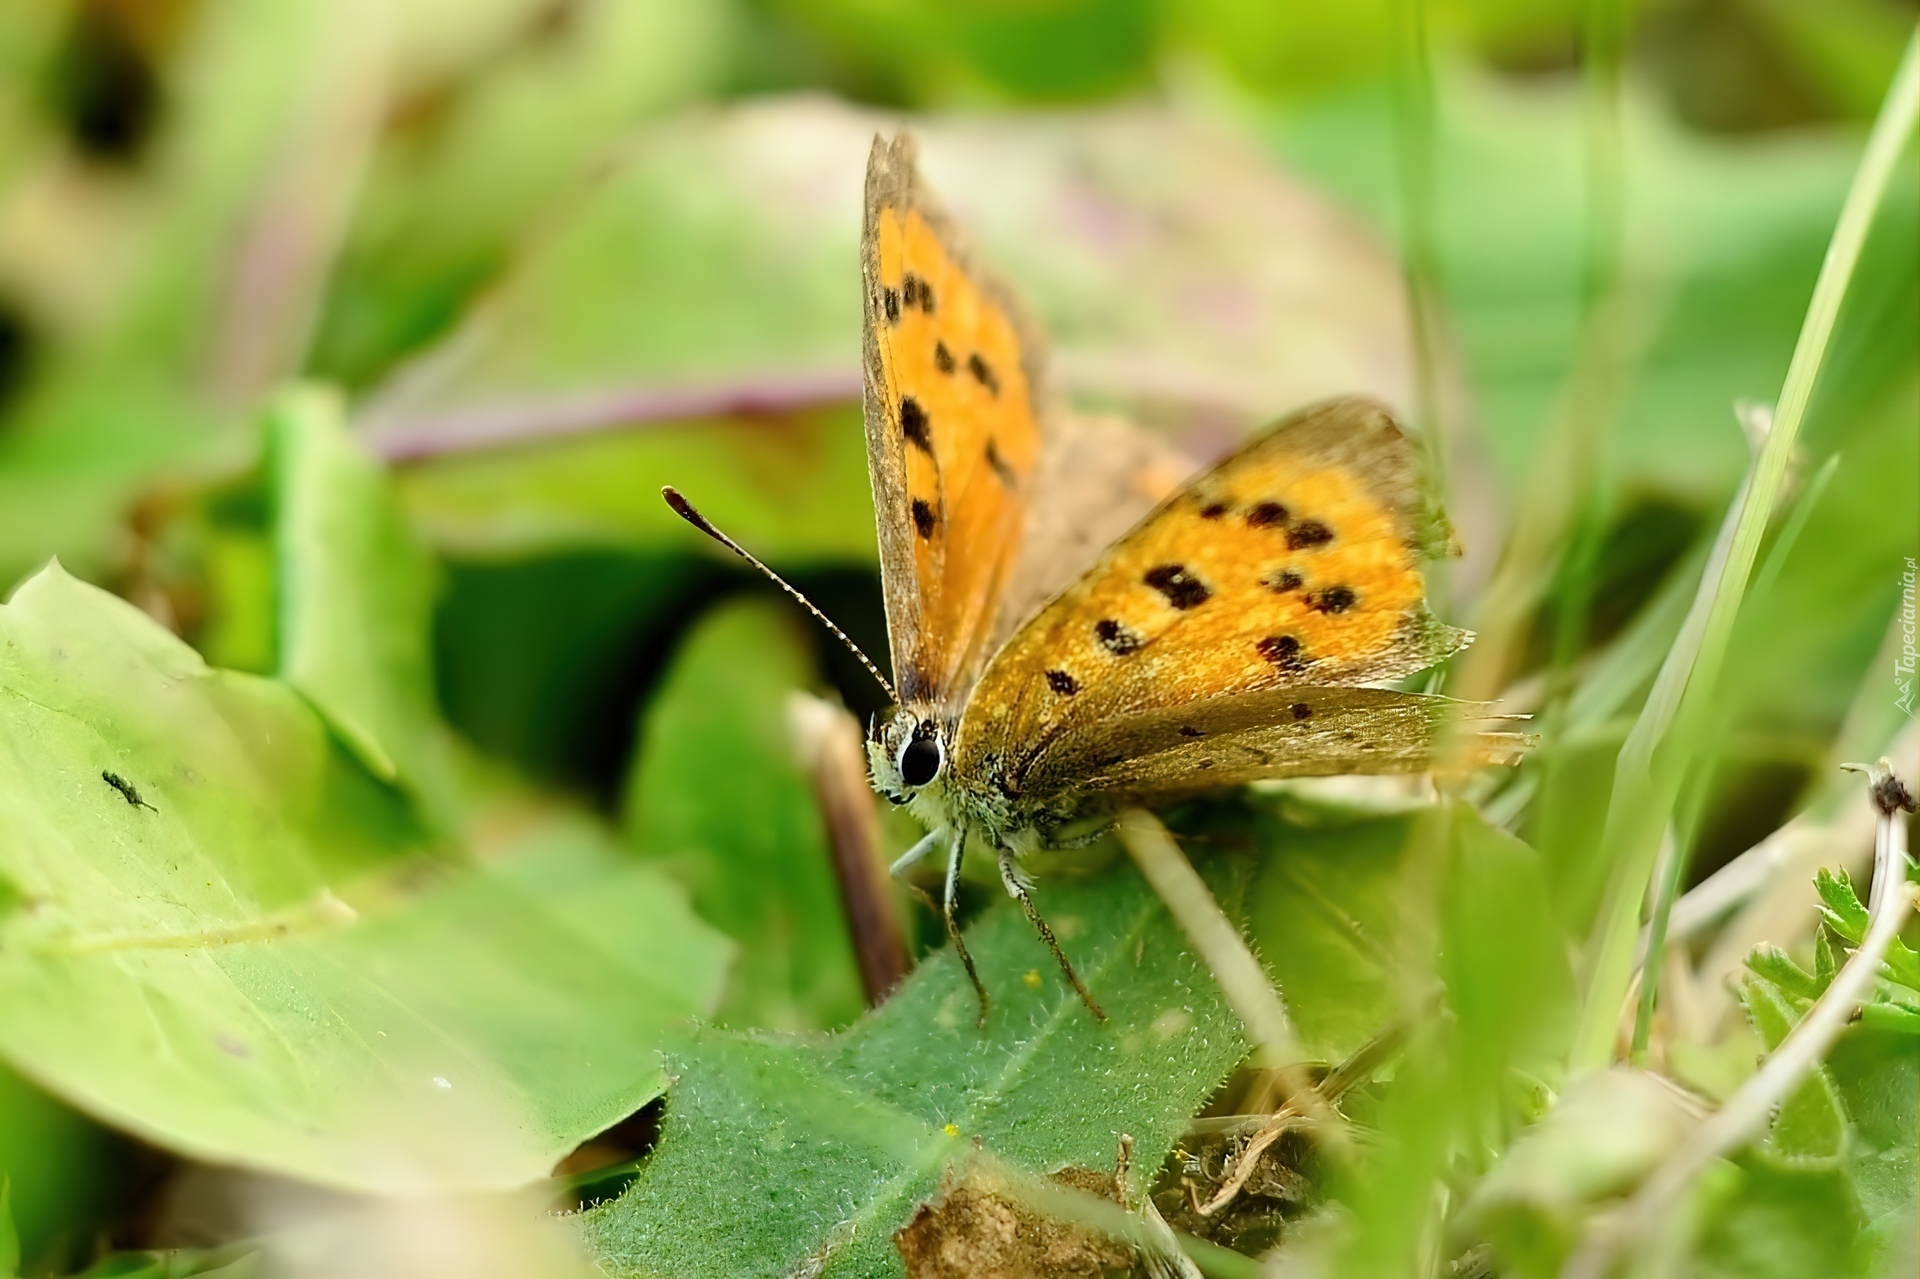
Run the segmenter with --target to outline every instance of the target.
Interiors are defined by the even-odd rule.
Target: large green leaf
[[[624,1197],[587,1215],[584,1230],[602,1265],[612,1276],[883,1275],[901,1274],[892,1234],[939,1185],[943,1169],[980,1148],[1029,1171],[1049,1172],[1067,1165],[1110,1170],[1118,1133],[1134,1136],[1138,1167],[1157,1167],[1190,1116],[1245,1051],[1245,1041],[1215,986],[1142,880],[1128,867],[1089,882],[1044,881],[1038,901],[1111,1020],[1097,1024],[1062,979],[1021,913],[1004,902],[969,931],[969,944],[995,1000],[985,1029],[975,1029],[975,996],[950,950],[927,960],[886,1004],[851,1029],[821,1043],[705,1032],[679,1051],[659,1146]]]
[[[0,615],[0,898],[0,1051],[11,1065],[83,1109],[182,1152],[359,1188],[504,1187],[539,1177],[571,1146],[645,1102],[663,1082],[653,1052],[667,1025],[713,1001],[727,946],[690,915],[681,893],[654,869],[631,863],[586,825],[536,824],[515,853],[468,872],[421,859],[423,834],[400,797],[342,754],[302,697],[275,681],[214,670],[140,612],[52,567],[28,581]],[[141,807],[103,778],[110,772],[140,796]]]
[[[740,945],[739,957],[718,1016],[732,1025],[821,1030],[851,1021],[863,1006],[862,990],[831,868],[821,820],[789,728],[789,699],[815,681],[811,657],[791,615],[775,605],[755,601],[722,605],[691,631],[644,716],[625,802],[628,839],[689,884],[696,910]]]

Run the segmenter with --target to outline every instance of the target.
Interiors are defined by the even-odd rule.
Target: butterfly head
[[[895,803],[905,804],[946,773],[948,756],[948,737],[945,724],[929,707],[902,706],[873,722],[868,736],[868,754],[875,788]]]

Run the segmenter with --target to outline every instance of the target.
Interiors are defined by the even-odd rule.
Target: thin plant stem
[[[1299,1066],[1303,1054],[1281,997],[1247,944],[1163,824],[1145,809],[1128,809],[1120,815],[1116,829],[1121,842],[1215,978],[1253,1043],[1255,1062],[1279,1072],[1291,1096],[1298,1099],[1308,1115],[1336,1143],[1344,1139],[1344,1125],[1337,1112],[1323,1101]]]
[[[1267,1066],[1300,1059],[1301,1053],[1284,1004],[1232,921],[1228,918],[1163,824],[1146,810],[1129,809],[1118,818],[1118,833],[1121,842],[1214,976],[1253,1043],[1256,1056]]]
[[[1619,1216],[1599,1225],[1563,1273],[1565,1279],[1602,1279],[1615,1253],[1650,1236],[1664,1214],[1686,1203],[1690,1185],[1711,1162],[1754,1136],[1824,1057],[1874,987],[1887,951],[1916,902],[1916,888],[1907,883],[1904,812],[1913,802],[1884,759],[1874,766],[1848,765],[1851,770],[1870,773],[1869,787],[1877,812],[1874,874],[1867,929],[1858,948],[1767,1061],[1644,1182]]]
[[[1650,1038],[1671,914],[1684,878],[1692,841],[1693,822],[1687,822],[1688,836],[1670,842],[1671,855],[1664,856],[1656,872],[1657,896],[1652,908],[1640,965],[1640,999],[1630,1052],[1636,1062],[1644,1057]],[[1830,457],[1797,501],[1755,579],[1750,594],[1760,596],[1771,586],[1837,468],[1838,454]],[[1706,778],[1696,779],[1703,788]]]
[[[1670,815],[1681,775],[1700,744],[1699,734],[1745,589],[1850,281],[1875,214],[1920,107],[1920,35],[1909,42],[1840,213],[1782,387],[1772,426],[1740,496],[1725,558],[1710,567],[1692,616],[1618,760],[1600,856],[1612,875],[1589,943],[1586,987],[1570,1063],[1577,1070],[1598,1070],[1609,1062],[1619,1012],[1631,978],[1639,914],[1659,837]]]

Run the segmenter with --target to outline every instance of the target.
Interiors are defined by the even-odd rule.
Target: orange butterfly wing
[[[950,224],[916,177],[912,139],[904,134],[890,140],[876,138],[867,173],[863,242],[866,431],[895,681],[901,698],[955,709],[984,660],[999,598],[1018,549],[1029,488],[1041,451],[1037,344],[1029,340],[1009,294],[973,265]]]
[[[1090,771],[1114,762],[1101,756],[1111,729],[1153,710],[1300,685],[1353,685],[1389,679],[1425,668],[1461,647],[1469,636],[1437,622],[1427,610],[1419,558],[1446,543],[1444,527],[1425,499],[1412,446],[1385,408],[1347,398],[1314,406],[1284,421],[1168,498],[1034,618],[996,655],[973,690],[954,750],[959,773],[993,772],[1015,783],[1057,738]],[[1056,758],[1046,771],[1073,774]]]

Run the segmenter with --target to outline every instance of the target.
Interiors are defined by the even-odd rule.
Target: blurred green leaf
[[[20,1242],[11,1209],[11,1178],[0,1173],[0,1279],[15,1279],[21,1259]]]
[[[1768,1149],[1795,1159],[1834,1159],[1842,1154],[1849,1143],[1849,1127],[1830,1076],[1824,1067],[1816,1067],[1798,1088],[1780,1104],[1768,1131]]]
[[[1731,142],[1686,132],[1640,101],[1626,112],[1627,255],[1638,311],[1635,340],[1645,342],[1613,425],[1608,464],[1625,494],[1643,486],[1694,496],[1730,492],[1747,457],[1728,408],[1736,398],[1776,394],[1822,255],[1857,158],[1859,140],[1840,132]],[[1441,275],[1487,443],[1509,490],[1527,479],[1536,452],[1556,424],[1556,404],[1577,354],[1586,218],[1582,102],[1572,81],[1494,81],[1457,66],[1443,78],[1435,168],[1443,177],[1440,206]],[[1271,135],[1288,161],[1390,227],[1400,197],[1391,165],[1391,102],[1385,85],[1302,105],[1274,118]],[[1897,233],[1874,237],[1860,273],[1898,275],[1912,253]],[[1903,334],[1899,330],[1864,335],[1880,352],[1901,353]],[[1912,219],[1912,201],[1898,194],[1895,217]],[[1812,422],[1809,437],[1853,424]]]
[[[312,371],[362,387],[455,322],[472,294],[490,278],[527,225],[574,202],[593,181],[592,165],[646,114],[706,88],[717,72],[731,18],[729,3],[686,5],[664,0],[586,0],[557,13],[548,5],[521,1],[496,18],[496,31],[474,20],[470,6],[401,5],[416,27],[406,61],[412,99],[393,122],[373,163],[315,339]]]
[[[1780,948],[1772,946],[1757,947],[1747,960],[1747,967],[1791,997],[1799,1007],[1819,996],[1821,987],[1815,976],[1802,969]]]
[[[1407,904],[1397,890],[1406,872],[1413,819],[1397,816],[1321,827],[1289,827],[1271,818],[1262,823],[1257,844],[1269,851],[1252,902],[1248,931],[1283,997],[1307,1052],[1330,1063],[1343,1059],[1406,1008],[1394,948]]]
[[[183,14],[162,90],[166,107],[140,167],[106,184],[71,171],[74,159],[51,147],[36,148],[35,210],[0,236],[0,257],[32,262],[36,368],[0,430],[0,583],[8,584],[56,553],[91,577],[111,570],[123,508],[158,475],[197,474],[229,464],[247,448],[246,427],[257,377],[273,374],[321,285],[331,209],[353,176],[353,164],[327,164],[368,91],[367,72],[380,64],[373,27],[359,10],[315,0],[259,5],[240,0],[210,0]],[[295,208],[283,180],[297,171],[306,180]],[[59,251],[35,229],[61,227]]]
[[[657,494],[664,483],[682,489],[728,533],[777,566],[824,561],[864,563],[876,556],[863,430],[856,407],[839,406],[769,419],[665,423],[634,430],[561,441],[546,447],[481,452],[406,468],[398,476],[409,517],[445,553],[490,560],[582,549],[710,550],[711,544],[672,513]]]
[[[1862,1024],[1849,1028],[1830,1051],[1826,1067],[1851,1124],[1853,1140],[1847,1152],[1847,1176],[1867,1221],[1891,1221],[1908,1233],[1908,1248],[1912,1248],[1912,1229],[1920,1214],[1920,1146],[1914,1135],[1920,1128],[1920,1056],[1911,1037]],[[1890,1267],[1884,1273],[1899,1273]]]
[[[74,1279],[254,1279],[263,1273],[264,1263],[258,1253],[243,1246],[209,1251],[189,1250],[113,1253],[78,1275]]]
[[[1841,1279],[1873,1274],[1872,1258],[1861,1245],[1862,1217],[1846,1177],[1828,1168],[1785,1166],[1753,1159],[1742,1161],[1738,1192],[1709,1221],[1687,1273],[1707,1279],[1796,1279],[1815,1274]]]
[[[10,1217],[23,1258],[30,1267],[44,1268],[72,1246],[93,1237],[110,1199],[105,1187],[113,1171],[124,1163],[124,1153],[104,1130],[5,1067],[0,1065],[0,1180],[11,1182]],[[0,919],[11,908],[0,904]]]
[[[699,914],[739,943],[739,956],[717,1016],[728,1025],[824,1030],[857,1017],[865,1001],[819,815],[806,774],[799,763],[788,718],[790,697],[816,683],[811,654],[783,606],[743,600],[717,608],[689,632],[641,722],[637,752],[623,803],[625,833],[633,845],[689,886]]]
[[[24,585],[0,614],[0,747],[7,761],[0,798],[0,869],[24,904],[0,922],[0,1049],[14,1066],[86,1109],[169,1147],[203,1157],[359,1188],[506,1187],[539,1177],[570,1147],[644,1103],[663,1082],[658,1071],[637,1070],[668,1025],[712,1001],[726,949],[658,872],[620,857],[589,827],[536,829],[515,857],[410,898],[392,872],[419,879],[422,834],[401,802],[335,749],[305,701],[277,682],[216,671],[133,608],[53,568]],[[119,775],[152,807],[136,807],[102,778]]]
[[[1439,976],[1480,1067],[1498,1075],[1509,1066],[1537,1066],[1552,1043],[1551,1028],[1572,984],[1537,855],[1523,843],[1484,824],[1469,808],[1460,807],[1301,826],[1263,815],[1255,839],[1267,851],[1253,901],[1249,930],[1288,1005],[1305,1047],[1322,1060],[1338,1061],[1420,1001],[1407,965],[1423,962],[1404,948],[1411,938],[1445,930]]]
[[[435,352],[378,390],[361,415],[369,446],[387,457],[432,459],[450,451],[544,442],[607,427],[708,443],[724,456],[742,435],[771,450],[775,423],[804,433],[793,451],[841,458],[841,441],[812,442],[811,431],[843,431],[861,469],[860,430],[822,407],[859,398],[858,234],[862,167],[874,133],[894,121],[813,100],[775,100],[668,121],[645,130],[594,192],[533,238],[487,300]],[[1238,137],[1167,114],[1132,110],[1071,117],[980,122],[916,121],[928,176],[963,225],[1031,303],[1053,349],[1052,378],[1079,405],[1121,409],[1203,435],[1218,450],[1222,426],[1243,430],[1315,397],[1360,390],[1403,402],[1410,377],[1399,277],[1378,245]],[[562,442],[551,471],[539,453],[426,462],[410,482],[437,542],[477,549],[470,529],[485,529],[495,551],[553,537],[628,542],[657,527],[632,494],[679,478],[645,462],[664,443]],[[695,433],[688,421],[751,414],[755,421]],[[774,487],[751,470],[721,495]]]
[[[901,1274],[891,1235],[939,1187],[943,1168],[968,1157],[973,1145],[1029,1171],[1045,1173],[1066,1165],[1111,1170],[1117,1133],[1134,1136],[1136,1167],[1156,1167],[1199,1104],[1245,1051],[1245,1042],[1209,975],[1195,962],[1150,890],[1128,867],[1087,882],[1043,882],[1039,903],[1111,1020],[1094,1023],[1018,910],[1003,901],[969,931],[969,944],[995,1000],[986,1029],[975,1030],[975,995],[949,950],[926,961],[879,1011],[821,1044],[706,1032],[674,1053],[675,1084],[659,1144],[624,1197],[587,1215],[583,1226],[600,1263],[611,1275],[872,1275]]]
[[[1461,1226],[1492,1240],[1502,1260],[1529,1277],[1558,1274],[1591,1206],[1631,1189],[1680,1143],[1701,1117],[1679,1090],[1650,1074],[1619,1067],[1574,1080],[1545,1117],[1518,1135],[1474,1188],[1465,1207]]]
[[[285,393],[268,413],[266,426],[274,503],[278,609],[278,675],[310,699],[369,771],[414,793],[439,824],[451,823],[457,805],[433,699],[431,621],[435,583],[435,567],[400,516],[382,469],[362,453],[343,427],[339,399],[318,388],[299,388]]]

